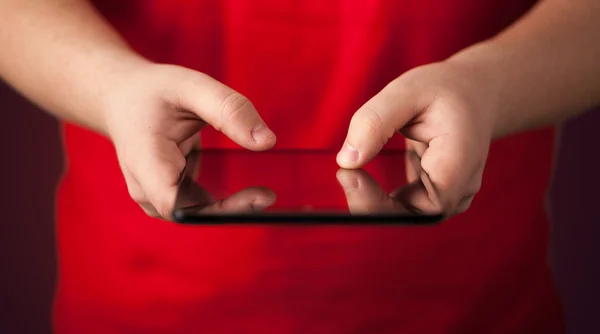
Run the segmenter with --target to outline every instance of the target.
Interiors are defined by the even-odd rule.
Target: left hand
[[[407,177],[410,184],[395,194],[405,206],[424,213],[442,213],[448,216],[463,212],[469,207],[475,195],[480,190],[483,171],[493,134],[496,117],[496,91],[491,80],[486,80],[481,71],[459,64],[444,62],[422,66],[409,71],[393,81],[358,110],[352,118],[345,143],[337,158],[340,167],[350,169],[360,168],[375,156],[395,133],[399,132],[407,138],[407,149],[415,152],[417,157],[407,162]]]

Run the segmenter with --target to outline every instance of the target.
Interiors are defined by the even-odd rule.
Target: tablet
[[[289,150],[275,149],[263,152],[255,152],[239,149],[207,149],[193,152],[187,157],[186,169],[182,175],[172,217],[177,222],[183,224],[390,224],[412,225],[433,224],[443,220],[442,214],[420,214],[408,209],[392,195],[394,191],[407,184],[405,164],[408,152],[400,150],[384,150],[363,168],[355,170],[341,169],[336,162],[336,150]]]

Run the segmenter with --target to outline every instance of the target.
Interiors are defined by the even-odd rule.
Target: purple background
[[[3,188],[1,205],[2,217],[0,225],[0,267],[2,271],[0,281],[0,333],[32,333],[41,334],[50,332],[50,314],[56,271],[56,251],[54,241],[54,193],[63,162],[57,124],[55,120],[31,105],[0,83],[0,110],[5,120],[0,125],[0,151],[2,155],[0,177]],[[600,197],[597,192],[600,187],[600,164],[597,133],[600,123],[600,112],[593,112],[571,121],[564,127],[558,165],[550,203],[554,218],[552,258],[561,294],[565,305],[569,334],[600,333],[600,322],[597,317],[600,313],[600,260],[600,244],[596,242],[600,235]]]

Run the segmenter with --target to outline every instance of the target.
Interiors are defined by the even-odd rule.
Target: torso
[[[492,145],[482,189],[469,212],[431,228],[265,228],[187,228],[145,217],[142,211],[130,200],[111,144],[101,137],[71,125],[64,126],[69,167],[59,189],[58,224],[60,271],[55,320],[58,333],[404,333],[562,333],[562,320],[547,262],[548,224],[543,205],[552,167],[554,134],[551,128],[502,139]],[[278,147],[340,147],[353,112],[392,79],[415,66],[441,60],[464,47],[495,34],[528,10],[531,1],[436,0],[323,1],[230,0],[226,1],[98,1],[98,5],[137,50],[156,61],[175,63],[206,72],[249,97],[278,137]],[[203,134],[203,145],[218,147],[234,145],[210,129]],[[398,138],[389,145],[403,146]]]

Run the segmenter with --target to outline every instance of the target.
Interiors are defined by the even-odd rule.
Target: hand
[[[169,65],[148,64],[137,68],[126,75],[122,81],[115,85],[108,97],[104,117],[108,134],[115,145],[120,164],[130,195],[148,215],[170,220],[179,182],[186,163],[185,156],[193,147],[199,131],[208,124],[219,130],[244,148],[257,151],[272,148],[276,139],[273,133],[265,124],[251,103],[243,96],[208,76],[188,69]]]
[[[492,80],[485,80],[479,71],[462,65],[447,62],[423,66],[409,71],[392,82],[357,111],[352,118],[345,143],[337,158],[338,164],[344,168],[360,168],[376,155],[395,133],[399,132],[407,138],[407,147],[418,155],[407,161],[407,178],[411,184],[401,190],[397,195],[414,210],[426,213],[443,213],[447,216],[463,212],[469,207],[474,196],[480,190],[483,171],[494,129],[495,117],[495,91],[491,84]]]

